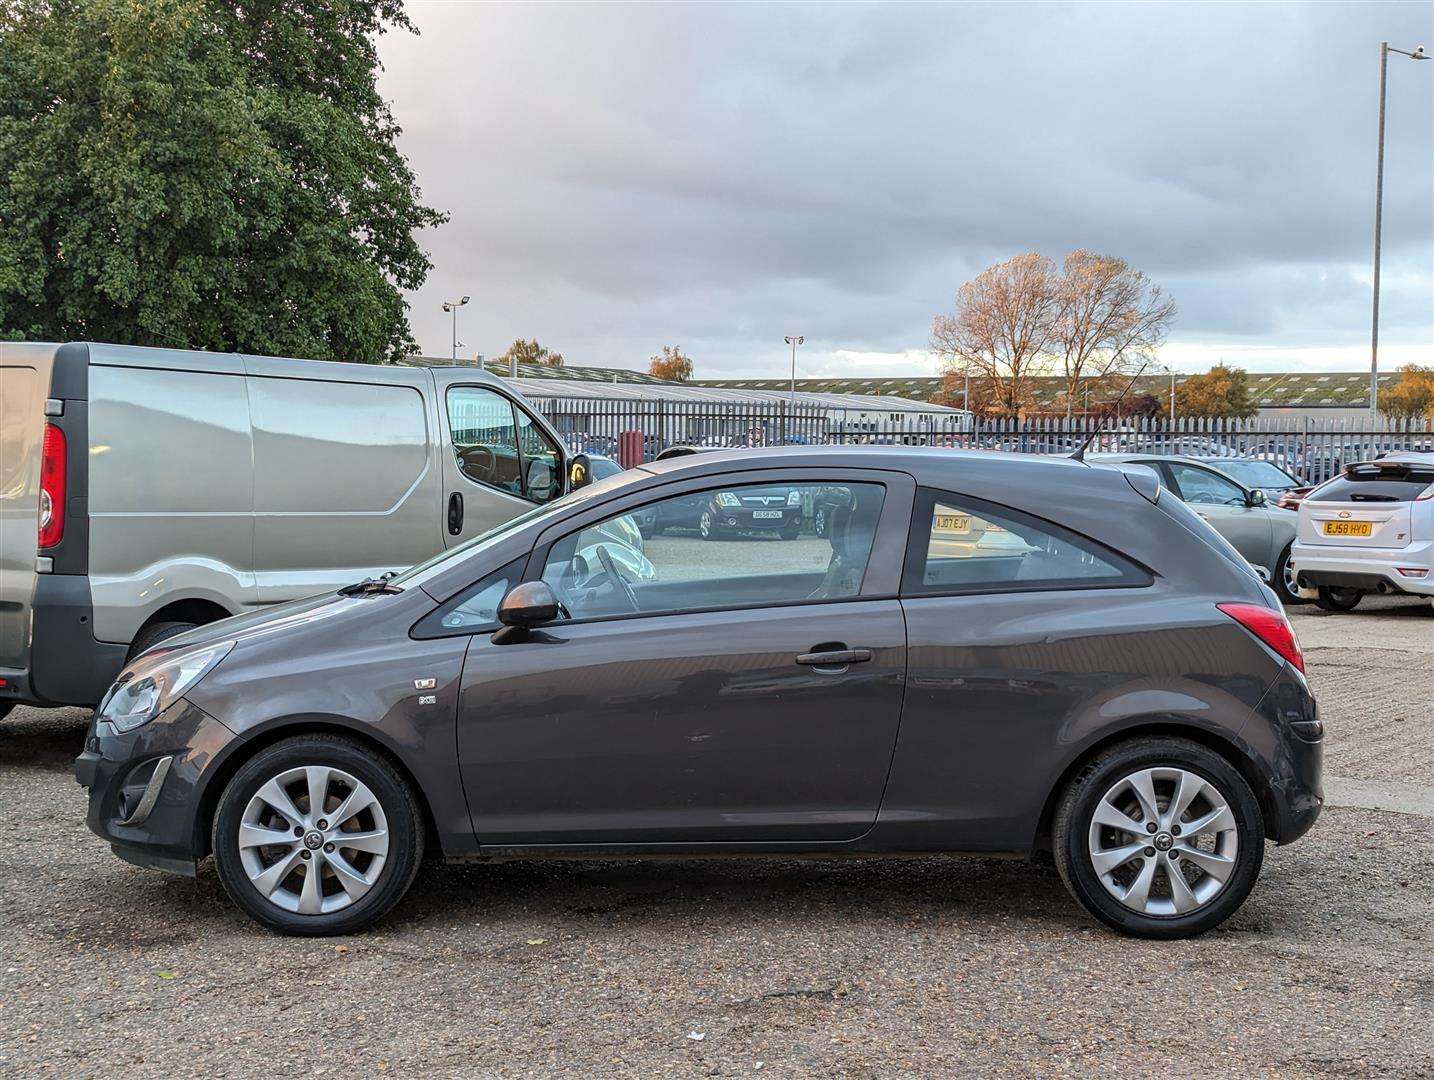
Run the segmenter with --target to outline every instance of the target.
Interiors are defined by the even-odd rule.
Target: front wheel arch
[[[1274,840],[1279,820],[1277,805],[1267,779],[1250,756],[1236,743],[1202,727],[1165,722],[1135,723],[1110,733],[1083,748],[1055,780],[1046,798],[1031,847],[1032,851],[1050,851],[1053,821],[1063,793],[1073,778],[1094,759],[1110,747],[1122,742],[1149,736],[1172,736],[1198,743],[1222,757],[1240,773],[1254,793],[1264,819],[1266,839]]]
[[[361,728],[334,721],[305,719],[301,721],[274,724],[237,744],[207,780],[200,797],[199,809],[195,816],[193,847],[195,860],[211,854],[213,821],[219,800],[228,783],[244,764],[269,747],[283,740],[304,735],[334,735],[348,739],[385,760],[406,781],[414,795],[424,823],[424,848],[426,852],[442,854],[441,838],[426,794],[411,771],[388,746]]]

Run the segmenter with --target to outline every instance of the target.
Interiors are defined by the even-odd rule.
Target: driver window
[[[1236,484],[1205,469],[1171,462],[1170,468],[1183,500],[1188,503],[1211,505],[1245,505],[1244,493]]]
[[[885,488],[873,483],[814,484],[769,483],[737,486],[672,497],[592,525],[559,541],[550,550],[542,575],[574,618],[663,613],[855,598],[859,594],[880,516]]]
[[[447,394],[449,421],[458,468],[469,479],[542,504],[562,494],[560,458],[558,450],[532,417],[500,394],[483,387],[452,387]]]

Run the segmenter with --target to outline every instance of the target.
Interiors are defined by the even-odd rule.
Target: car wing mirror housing
[[[1257,489],[1253,489],[1248,493],[1247,500],[1247,505],[1253,507],[1258,507],[1266,505],[1267,499],[1263,490]]]
[[[493,643],[499,645],[520,643],[527,640],[530,630],[556,620],[560,613],[559,601],[548,583],[538,580],[521,583],[510,589],[498,606],[497,617],[502,626],[492,637]]]

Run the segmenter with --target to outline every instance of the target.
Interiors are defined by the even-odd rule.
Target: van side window
[[[1106,548],[1055,525],[1019,511],[963,495],[925,489],[920,490],[909,540],[903,589],[904,595],[979,593],[1147,585],[1152,581],[1146,571]]]
[[[470,480],[540,503],[549,501],[561,494],[561,471],[558,451],[533,418],[502,395],[486,388],[461,386],[448,390],[447,405],[454,452],[459,469]]]

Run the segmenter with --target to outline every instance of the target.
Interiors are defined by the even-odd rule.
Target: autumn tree
[[[1078,250],[1066,255],[1058,287],[1059,302],[1054,309],[1050,350],[1059,357],[1065,381],[1066,414],[1069,419],[1083,379],[1102,380],[1116,374],[1132,373],[1151,360],[1165,339],[1176,312],[1176,303],[1145,275],[1121,259]]]
[[[1222,363],[1205,373],[1186,377],[1177,387],[1176,396],[1177,411],[1182,416],[1250,418],[1258,412],[1258,403],[1251,395],[1246,372],[1242,369],[1229,367]]]
[[[420,287],[432,265],[414,235],[446,218],[423,204],[414,175],[397,146],[399,128],[378,89],[378,37],[390,28],[413,29],[398,0],[0,0],[0,339],[93,340],[371,362],[401,357],[413,347],[404,294]]]
[[[1414,420],[1434,416],[1434,369],[1410,363],[1400,368],[1400,380],[1391,388],[1380,392],[1378,399],[1379,411],[1391,419]]]
[[[670,381],[683,382],[689,381],[693,373],[693,365],[691,359],[683,353],[679,345],[663,345],[660,354],[651,357],[649,371],[653,376]]]
[[[1055,362],[1049,351],[1056,316],[1062,303],[1061,281],[1050,259],[1030,251],[988,268],[958,290],[954,313],[935,316],[931,333],[931,349],[945,360],[948,372],[967,376],[989,396],[996,414],[1016,416],[1032,402],[1032,379],[1055,371]]]
[[[517,339],[499,359],[499,363],[507,365],[515,361],[520,364],[531,364],[555,367],[561,367],[565,364],[562,354],[553,352],[542,346],[535,340]]]

